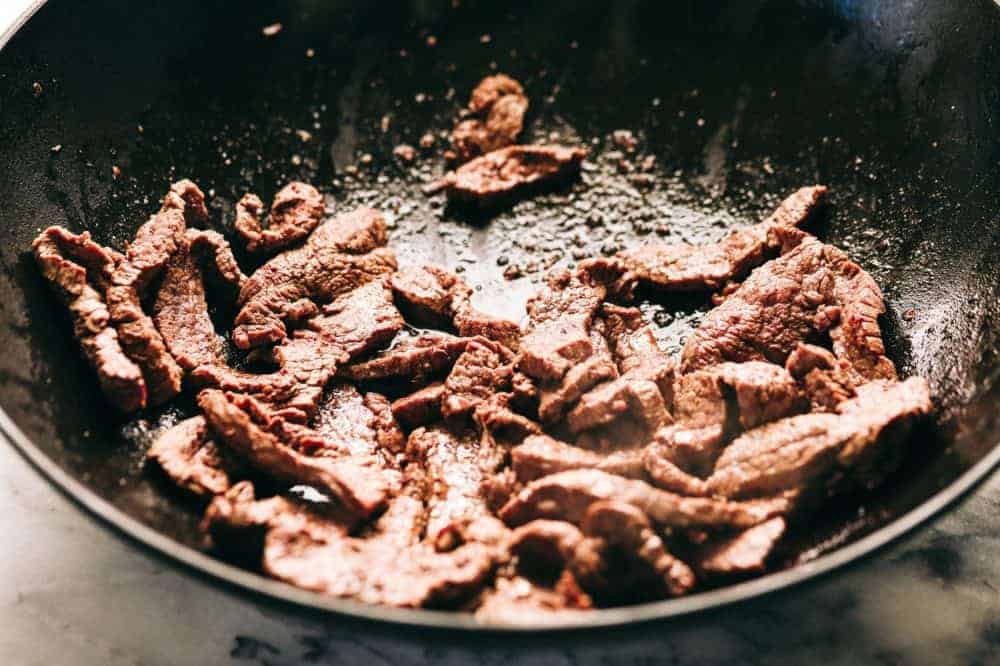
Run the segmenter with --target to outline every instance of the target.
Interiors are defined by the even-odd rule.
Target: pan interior
[[[891,354],[903,373],[928,376],[941,409],[939,421],[916,434],[908,464],[882,491],[830,507],[792,547],[787,564],[805,561],[878,528],[941,490],[993,448],[1000,432],[996,390],[1000,292],[998,201],[998,17],[990,3],[914,2],[905,7],[839,2],[396,3],[300,2],[279,3],[178,2],[141,8],[98,2],[78,13],[69,2],[45,7],[0,54],[0,76],[7,91],[1,115],[0,300],[0,406],[58,466],[127,514],[187,545],[198,545],[198,510],[143,468],[143,452],[158,432],[192,411],[184,401],[124,419],[107,408],[71,337],[69,320],[25,252],[38,230],[54,223],[92,232],[97,241],[121,248],[175,178],[191,177],[209,194],[213,228],[231,231],[234,202],[248,190],[267,200],[289,179],[315,183],[337,212],[364,204],[384,210],[401,264],[431,261],[451,266],[475,287],[477,306],[515,319],[546,270],[655,239],[703,243],[761,218],[786,194],[803,183],[829,184],[832,206],[810,229],[850,253],[884,288],[888,309],[883,323]],[[447,133],[473,85],[495,70],[522,80],[531,101],[525,140],[587,145],[590,154],[580,181],[487,214],[452,208],[420,193],[421,184],[441,172]],[[651,297],[644,303],[666,347],[674,351],[710,305],[704,297]],[[402,142],[417,147],[426,135],[432,143],[412,165],[398,163],[391,151]],[[636,141],[632,150],[615,130],[630,130]],[[261,28],[279,23],[281,31],[267,38]]]

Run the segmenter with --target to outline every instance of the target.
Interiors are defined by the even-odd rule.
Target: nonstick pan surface
[[[119,248],[153,210],[172,179],[191,177],[209,194],[213,228],[229,231],[235,200],[251,189],[266,199],[292,178],[315,183],[338,212],[363,204],[381,208],[392,222],[391,243],[402,263],[435,261],[455,268],[476,288],[476,303],[489,311],[519,318],[525,299],[547,269],[658,238],[701,243],[759,219],[793,188],[818,181],[831,187],[831,205],[810,230],[846,250],[884,287],[888,310],[883,325],[891,355],[903,373],[928,377],[940,414],[912,440],[906,466],[879,491],[831,505],[792,541],[779,571],[755,580],[676,600],[590,613],[579,622],[591,626],[663,617],[719,606],[794,584],[861,557],[934,514],[991,472],[1000,458],[1000,225],[997,218],[1000,187],[1000,11],[992,2],[697,1],[683,2],[176,2],[166,3],[54,2],[42,8],[0,53],[0,263],[0,424],[7,436],[55,482],[94,512],[157,551],[230,583],[299,604],[377,619],[450,627],[478,627],[468,615],[371,607],[302,592],[213,559],[199,551],[198,509],[143,466],[143,453],[156,433],[192,411],[184,401],[125,419],[107,407],[71,336],[68,317],[42,280],[27,249],[39,230],[54,223],[92,232],[97,240]],[[522,80],[531,100],[526,138],[586,145],[591,153],[580,180],[489,214],[453,208],[420,193],[420,185],[441,172],[445,134],[472,87],[494,69]],[[657,324],[662,344],[674,351],[710,305],[706,299],[650,297],[643,306]],[[411,166],[399,163],[391,153],[400,142],[418,146],[424,134],[435,140]],[[635,134],[635,153],[613,135],[622,128]],[[277,23],[281,32],[266,38],[261,28]],[[231,312],[214,313],[223,329]]]

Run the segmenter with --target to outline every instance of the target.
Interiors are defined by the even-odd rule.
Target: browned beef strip
[[[531,482],[502,508],[499,515],[508,525],[517,526],[538,518],[564,520],[580,525],[589,506],[598,501],[612,499],[629,503],[644,511],[655,525],[681,527],[697,526],[710,527],[750,527],[786,510],[786,503],[778,499],[756,502],[739,502],[707,498],[684,497],[657,489],[642,481],[628,479],[591,469],[560,472]]]
[[[769,253],[776,253],[780,246],[780,240],[772,233],[775,227],[796,227],[802,224],[819,205],[828,189],[823,186],[802,187],[784,200],[775,212],[761,223],[731,233],[719,243],[699,246],[655,243],[620,253],[619,258],[634,278],[654,285],[658,288],[676,291],[715,290],[728,281],[740,279],[754,267],[764,262]]]
[[[577,402],[581,397],[595,386],[618,376],[618,370],[612,358],[603,333],[604,329],[602,320],[594,320],[589,333],[591,341],[591,354],[579,363],[570,367],[558,382],[542,384],[539,391],[538,416],[543,423],[552,423],[559,420],[565,411]]]
[[[805,395],[809,400],[813,411],[835,411],[837,405],[855,395],[855,381],[850,370],[850,363],[844,359],[838,359],[829,351],[818,346],[800,343],[787,359],[785,366],[788,371],[799,383]]]
[[[840,403],[837,414],[814,413],[784,419],[750,431],[735,440],[723,451],[708,482],[709,491],[729,498],[768,495],[790,489],[802,489],[842,474],[855,477],[865,483],[872,483],[892,465],[882,464],[895,453],[915,420],[929,413],[931,406],[928,386],[922,378],[912,378],[902,382],[874,382],[859,388],[857,397]]]
[[[527,301],[528,326],[522,339],[517,365],[518,369],[529,377],[540,382],[552,384],[560,381],[570,368],[594,354],[594,339],[591,335],[592,322],[606,292],[604,287],[589,280],[588,274],[560,271],[549,276],[544,287]]]
[[[116,330],[111,323],[109,313],[103,297],[88,281],[88,271],[85,265],[93,266],[92,272],[99,273],[93,280],[104,282],[108,281],[115,258],[114,254],[91,241],[88,233],[75,235],[60,227],[49,227],[35,239],[32,246],[36,261],[43,275],[55,288],[71,313],[75,335],[87,360],[96,372],[102,390],[109,401],[121,410],[127,412],[142,408],[146,403],[146,384],[139,367],[125,355]]]
[[[245,243],[249,252],[270,251],[283,248],[304,238],[321,223],[324,213],[323,197],[315,187],[301,182],[290,182],[275,195],[267,222],[267,229],[262,229],[261,218],[263,210],[263,203],[255,194],[247,194],[237,204],[236,209],[235,230]]]
[[[474,420],[495,439],[501,441],[519,441],[531,434],[541,434],[541,426],[537,423],[524,415],[514,411],[511,406],[513,398],[513,393],[496,393],[477,407],[474,416]]]
[[[242,272],[233,254],[229,244],[222,235],[215,231],[199,229],[188,229],[185,235],[185,242],[192,253],[197,257],[202,258],[210,271],[210,275],[219,283],[235,288],[240,289],[247,278]]]
[[[585,149],[556,146],[532,145],[515,145],[490,152],[468,162],[425,188],[425,192],[431,194],[443,190],[452,198],[488,206],[528,188],[562,179],[578,172],[581,164],[587,153]]]
[[[780,539],[784,536],[786,529],[786,520],[781,517],[776,517],[734,535],[713,540],[701,548],[693,561],[700,574],[707,576],[727,576],[751,574],[764,571],[768,560]]]
[[[578,527],[565,521],[539,519],[527,523],[515,529],[510,535],[509,546],[510,553],[519,559],[522,565],[520,569],[524,572],[537,572],[555,578],[573,560],[576,549],[585,537]]]
[[[395,453],[401,451],[403,437],[389,411],[387,419],[388,404],[384,397],[373,393],[363,396],[353,385],[336,383],[329,387],[314,417],[312,426],[318,435],[327,441],[336,443],[352,456],[377,457],[390,465]]]
[[[583,517],[583,532],[594,539],[581,544],[583,550],[594,548],[600,552],[608,545],[618,551],[632,566],[613,568],[607,567],[608,557],[582,557],[575,560],[573,569],[584,589],[606,596],[610,593],[627,598],[658,598],[687,594],[696,584],[695,574],[687,564],[670,554],[643,511],[626,502],[610,500],[594,502]],[[597,562],[605,565],[596,571],[585,563]],[[603,544],[595,544],[593,540],[600,540]]]
[[[407,458],[423,466],[428,488],[427,504],[428,508],[427,539],[434,543],[440,533],[456,522],[491,515],[481,492],[481,486],[485,478],[499,468],[502,462],[502,452],[492,446],[490,440],[478,436],[474,431],[468,430],[456,434],[442,427],[417,428],[411,433],[407,442]]]
[[[338,376],[356,381],[370,381],[398,377],[411,378],[414,384],[418,385],[425,382],[449,369],[466,349],[470,339],[440,334],[423,334],[393,347],[381,354],[367,360],[347,365],[339,369]]]
[[[870,276],[838,249],[796,231],[779,230],[789,244],[798,243],[781,256],[758,269],[718,307],[711,311],[688,339],[683,350],[681,369],[684,373],[728,361],[766,360],[782,365],[798,344],[826,332],[833,341],[835,355],[848,361],[859,381],[895,377],[895,369],[884,353],[877,317],[884,309],[880,291]]]
[[[405,448],[406,438],[399,423],[395,418],[390,401],[383,395],[373,392],[369,392],[364,395],[364,404],[373,415],[372,426],[375,431],[376,441],[379,447],[384,451],[395,454],[401,453]]]
[[[168,262],[165,273],[153,305],[153,320],[170,354],[184,371],[189,371],[201,365],[224,363],[222,342],[216,331],[209,315],[203,279],[200,269],[187,244],[183,242]]]
[[[384,507],[390,494],[398,481],[395,474],[381,467],[372,459],[318,456],[309,456],[295,450],[266,429],[275,424],[256,424],[248,408],[253,401],[245,396],[209,389],[199,393],[198,402],[210,426],[221,441],[252,465],[267,473],[290,482],[311,485],[329,493],[343,504],[346,509],[362,517],[368,516]]]
[[[513,448],[511,452],[512,466],[520,482],[528,482],[555,473],[577,469],[594,469],[629,478],[645,478],[642,449],[637,449],[600,453],[561,442],[546,435],[527,436],[522,444]]]
[[[451,137],[457,161],[464,162],[476,156],[514,144],[523,127],[523,118],[528,106],[528,101],[520,84],[515,80],[503,74],[497,74],[483,79],[473,92],[468,107],[471,112],[481,117],[464,120],[456,125]]]
[[[500,345],[484,340],[471,340],[455,363],[444,384],[444,392],[441,403],[441,413],[444,418],[450,420],[466,417],[493,394],[509,387],[513,357],[511,353]]]
[[[326,221],[313,232],[303,246],[285,251],[271,259],[257,270],[243,285],[238,301],[242,308],[237,315],[233,332],[234,344],[243,349],[281,341],[287,336],[286,320],[316,309],[313,302],[328,302],[368,282],[393,272],[396,268],[395,255],[385,247],[387,238],[384,218],[375,210],[362,208]]]
[[[230,488],[232,479],[230,473],[235,467],[232,461],[225,460],[222,453],[210,437],[205,419],[201,416],[196,416],[180,422],[162,433],[151,446],[146,455],[147,459],[156,463],[177,486],[201,497],[209,497],[224,493]]]
[[[570,572],[566,570],[553,588],[540,585],[523,576],[505,576],[497,578],[492,589],[483,598],[475,613],[477,621],[493,625],[537,627],[583,619],[593,604],[589,597],[582,591]]]
[[[436,382],[392,402],[392,411],[395,417],[405,428],[412,429],[422,425],[427,425],[441,418],[441,405],[445,392],[444,382]]]

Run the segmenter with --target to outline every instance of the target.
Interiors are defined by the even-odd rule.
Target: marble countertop
[[[816,583],[722,611],[631,628],[524,639],[503,635],[459,634],[403,629],[297,612],[220,587],[195,574],[180,569],[118,536],[113,530],[97,522],[51,486],[5,442],[0,444],[0,529],[6,544],[0,549],[0,663],[21,666],[63,664],[118,666],[141,664],[243,665],[342,664],[392,665],[399,664],[675,665],[756,664],[922,664],[971,666],[1000,663],[1000,475],[995,475],[944,517],[861,564]]]

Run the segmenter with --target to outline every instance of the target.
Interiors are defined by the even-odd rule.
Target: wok
[[[465,614],[375,608],[298,591],[212,558],[198,550],[197,509],[142,466],[143,452],[158,429],[192,411],[183,401],[126,418],[109,409],[71,337],[69,319],[40,276],[27,249],[40,228],[58,223],[119,248],[154,209],[172,179],[191,177],[209,194],[214,228],[231,230],[234,202],[249,189],[266,199],[291,178],[316,183],[340,211],[363,203],[384,209],[393,224],[391,243],[404,263],[432,259],[458,268],[476,288],[476,301],[493,312],[517,316],[545,267],[657,237],[691,241],[719,238],[726,229],[755,221],[798,185],[819,182],[831,186],[831,205],[810,230],[849,252],[884,288],[888,309],[883,325],[890,353],[903,373],[928,377],[939,410],[934,421],[915,434],[904,468],[879,491],[830,505],[791,542],[777,571],[761,578],[671,601],[593,612],[578,622],[590,627],[672,616],[727,604],[804,581],[864,556],[935,514],[990,473],[1000,459],[1000,207],[1000,9],[986,0],[892,2],[721,0],[674,2],[354,2],[309,0],[243,3],[200,0],[165,3],[55,2],[43,6],[0,52],[0,203],[0,423],[5,434],[44,474],[92,512],[164,555],[233,585],[310,607],[376,619],[457,628],[478,626]],[[476,81],[496,68],[522,80],[531,99],[526,136],[588,145],[592,153],[582,180],[497,211],[456,210],[421,194],[418,187],[441,169],[442,138]],[[705,298],[650,298],[644,306],[658,325],[662,342],[673,350],[709,306]],[[411,167],[394,161],[392,148],[430,133],[436,141]],[[633,130],[640,156],[618,155],[611,132]],[[513,265],[522,276],[509,282],[501,274]],[[277,23],[282,30],[268,38],[261,28]],[[215,312],[222,328],[232,313]]]

